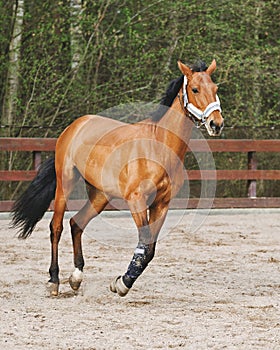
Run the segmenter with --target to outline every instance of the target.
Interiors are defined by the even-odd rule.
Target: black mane
[[[183,75],[178,78],[173,80],[172,80],[167,89],[160,102],[160,104],[157,110],[151,114],[151,117],[152,121],[156,122],[160,120],[167,111],[168,109],[172,104],[179,91],[182,86],[184,78],[184,76]]]
[[[168,109],[172,104],[179,91],[182,86],[184,78],[183,74],[180,77],[171,81],[167,89],[160,102],[160,104],[158,108],[155,112],[151,113],[151,117],[152,121],[156,122],[160,120],[167,111]],[[206,66],[205,62],[201,61],[202,60],[197,60],[194,64],[190,66],[191,70],[194,72],[201,72],[206,71],[208,67]]]

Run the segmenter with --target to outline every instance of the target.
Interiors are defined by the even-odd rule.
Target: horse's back
[[[74,154],[76,149],[80,148],[82,146],[87,147],[91,147],[97,143],[102,137],[114,129],[125,124],[116,120],[96,115],[86,115],[78,118],[69,125],[60,135],[57,141],[56,148],[56,155],[66,156],[66,154]]]
[[[114,131],[124,126],[128,126],[129,125],[113,119],[112,119],[96,115],[85,115],[75,120],[62,132],[57,141],[56,148],[56,168],[62,170],[76,167],[83,176],[91,154],[93,149],[103,143],[102,154],[106,148],[102,140],[105,139],[110,140],[111,142],[107,141],[108,146],[107,148],[112,146],[112,138],[111,136]]]
[[[116,120],[96,115],[85,115],[78,118],[69,125],[61,134],[58,139],[57,144],[58,146],[62,143],[73,143],[77,141],[81,140],[85,143],[94,143],[96,139],[98,139],[103,135],[115,128],[125,124]]]

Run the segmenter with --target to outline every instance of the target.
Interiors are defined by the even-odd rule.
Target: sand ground
[[[0,349],[60,349],[65,350],[92,349],[199,349],[280,349],[280,210],[215,210],[201,215],[194,211],[170,212],[170,222],[158,243],[155,258],[126,297],[122,298],[110,292],[109,285],[114,277],[125,272],[137,240],[133,223],[126,213],[107,213],[89,226],[83,237],[84,253],[86,262],[84,283],[78,293],[72,292],[66,280],[73,269],[71,240],[67,220],[60,246],[61,287],[59,296],[55,298],[49,296],[46,285],[50,260],[50,248],[48,227],[49,217],[42,220],[31,237],[25,241],[16,239],[15,232],[8,228],[9,220],[4,216],[0,222],[0,245],[1,249],[0,280],[1,320]]]

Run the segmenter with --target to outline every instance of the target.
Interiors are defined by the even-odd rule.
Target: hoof
[[[116,293],[120,296],[123,297],[128,293],[129,289],[129,288],[126,287],[122,279],[122,276],[119,276],[111,282],[110,286],[110,290],[115,293]]]
[[[71,287],[74,291],[77,291],[79,288],[81,284],[81,281],[74,281],[70,275],[69,279],[69,283]]]
[[[72,274],[69,278],[69,283],[71,287],[74,291],[77,291],[79,288],[83,279],[83,272],[76,268]]]
[[[50,295],[51,296],[55,297],[58,296],[59,290],[59,283],[55,283],[49,282],[48,284],[48,288]]]

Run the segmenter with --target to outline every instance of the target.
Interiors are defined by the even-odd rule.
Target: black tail
[[[12,219],[12,227],[19,229],[19,237],[24,239],[31,235],[38,221],[40,221],[47,210],[51,202],[55,195],[56,183],[55,162],[53,158],[51,158],[44,162],[41,166],[36,177],[33,180],[27,189],[14,204],[12,211],[13,212]]]

